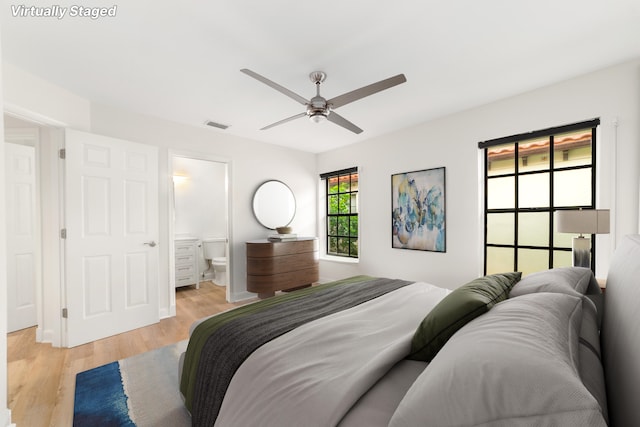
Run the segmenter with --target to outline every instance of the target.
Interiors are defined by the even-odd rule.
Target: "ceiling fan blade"
[[[286,88],[258,74],[248,69],[241,69],[240,71],[248,75],[277,90],[287,96],[304,105],[308,104],[309,102],[308,100]]]
[[[406,78],[403,73],[380,81],[346,93],[333,98],[327,101],[333,108],[337,108],[360,99],[397,85],[406,82]]]
[[[303,112],[290,117],[284,119],[266,126],[260,129],[261,130],[265,130],[282,124],[293,120],[302,117],[306,116],[306,112]]]
[[[338,114],[333,111],[327,116],[327,120],[357,134],[359,134],[364,131],[354,124]]]

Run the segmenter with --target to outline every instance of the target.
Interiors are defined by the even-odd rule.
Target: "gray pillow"
[[[536,293],[503,301],[459,330],[442,349],[408,390],[389,423],[390,427],[428,426],[433,427],[456,426],[511,427],[542,425],[606,427],[606,419],[600,404],[584,385],[578,373],[579,359],[579,336],[582,319],[582,298],[559,293]]]
[[[510,293],[509,298],[532,293],[541,292],[566,293],[565,294],[580,296],[588,294],[601,294],[600,289],[590,269],[581,267],[563,267],[532,273],[527,275],[514,286]]]
[[[508,297],[510,289],[522,277],[520,272],[499,273],[478,278],[456,289],[449,294],[435,307],[429,313],[423,320],[413,336],[409,359],[429,362],[456,331],[473,319],[487,312],[492,306]]]

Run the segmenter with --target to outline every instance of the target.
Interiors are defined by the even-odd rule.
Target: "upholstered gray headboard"
[[[640,426],[640,235],[631,235],[625,237],[615,250],[607,279],[604,314],[601,336],[608,402],[610,425],[614,427]]]

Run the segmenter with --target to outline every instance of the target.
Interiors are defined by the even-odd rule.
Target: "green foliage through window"
[[[326,182],[327,221],[326,225],[327,235],[327,254],[332,255],[358,258],[358,176],[357,167],[345,170],[320,175]]]

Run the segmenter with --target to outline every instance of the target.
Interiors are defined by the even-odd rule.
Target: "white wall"
[[[610,255],[620,237],[638,231],[638,205],[640,166],[640,59],[429,122],[418,126],[318,155],[318,173],[354,166],[360,167],[360,260],[358,264],[346,264],[321,260],[321,274],[325,280],[361,273],[425,281],[454,288],[482,273],[482,226],[480,213],[481,167],[477,142],[600,117],[601,121],[598,134],[598,207],[612,209],[611,236],[597,236],[597,277],[606,275]],[[446,166],[446,253],[424,252],[391,248],[391,174]]]
[[[92,105],[91,116],[91,131],[99,134],[160,146],[160,177],[161,234],[160,239],[161,278],[168,280],[168,267],[169,257],[168,246],[161,243],[169,240],[167,208],[169,201],[171,180],[168,169],[168,150],[214,155],[229,162],[231,215],[230,222],[231,296],[234,300],[254,295],[246,293],[246,260],[245,241],[265,237],[269,231],[258,224],[253,215],[251,204],[253,192],[264,180],[277,179],[289,184],[295,195],[298,208],[292,226],[299,235],[316,235],[317,176],[315,172],[315,155],[227,135],[222,131],[201,127],[187,126],[116,109],[102,105]],[[161,307],[169,307],[171,296],[161,295]]]
[[[70,127],[75,129],[88,131],[90,124],[90,102],[58,86],[53,85],[37,76],[27,72],[4,61],[3,66],[3,82],[10,82],[10,84],[4,84],[5,95],[4,100],[4,111],[39,122],[60,127]]]
[[[175,183],[174,188],[175,207],[174,234],[186,234],[200,238],[211,237],[226,237],[226,217],[227,213],[226,198],[226,167],[224,163],[179,157],[174,157],[173,164],[173,173],[187,177],[184,181]]]

